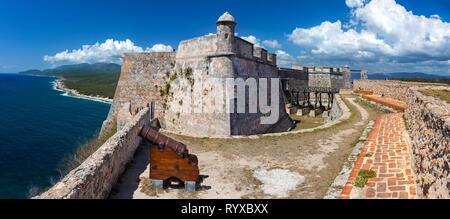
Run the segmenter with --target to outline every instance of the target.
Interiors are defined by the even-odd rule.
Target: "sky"
[[[106,62],[121,63],[121,56],[124,52],[167,51],[178,48],[179,41],[215,32],[215,23],[218,17],[226,11],[230,12],[235,18],[238,24],[236,29],[237,35],[277,54],[279,64],[285,67],[294,65],[305,66],[339,66],[348,65],[354,69],[368,69],[370,73],[383,72],[423,72],[450,76],[450,1],[446,0],[272,0],[166,0],[162,1],[144,0],[61,0],[0,0],[0,72],[12,73],[30,69],[44,69],[66,64]]]

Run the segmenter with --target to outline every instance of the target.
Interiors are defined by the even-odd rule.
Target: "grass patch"
[[[409,127],[407,119],[406,114],[403,114],[402,119],[403,117],[403,121],[406,131],[409,131]]]
[[[428,89],[426,90],[421,90],[420,92],[425,95],[435,97],[447,102],[448,103],[450,103],[450,90],[444,90],[432,89]]]
[[[382,109],[379,105],[374,104],[369,101],[366,100],[360,97],[359,97],[355,99],[355,102],[361,105],[363,105],[379,113],[385,113],[386,111]]]
[[[318,127],[324,124],[324,119],[322,116],[316,117],[302,116],[298,116],[294,114],[292,114],[290,115],[291,119],[292,119],[297,122],[296,127],[292,130],[290,131],[295,131],[303,129],[307,129],[314,128]]]
[[[368,180],[368,179],[376,177],[376,172],[372,170],[360,170],[357,177],[355,178],[354,185],[357,187],[362,188],[367,184]]]

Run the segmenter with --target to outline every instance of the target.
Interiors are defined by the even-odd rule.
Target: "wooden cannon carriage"
[[[162,187],[164,182],[175,179],[184,183],[186,189],[190,192],[195,191],[196,185],[200,180],[199,175],[198,160],[196,156],[192,154],[190,154],[185,144],[174,140],[160,133],[156,130],[150,127],[144,126],[141,130],[139,135],[147,141],[155,145],[150,149],[150,180],[151,178],[153,187]]]

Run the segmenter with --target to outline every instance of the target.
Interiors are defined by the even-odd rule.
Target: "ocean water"
[[[55,90],[53,86],[54,78],[29,76],[10,74],[0,74],[0,198],[26,198],[31,187],[46,188],[59,178],[58,166],[62,163],[64,156],[74,152],[79,145],[85,142],[97,133],[106,117],[110,107],[110,104],[64,96],[63,92]]]

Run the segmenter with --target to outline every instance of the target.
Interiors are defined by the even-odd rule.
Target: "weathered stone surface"
[[[284,92],[292,93],[293,94],[299,91],[298,96],[298,100],[301,101],[305,100],[307,95],[304,91],[308,89],[309,78],[309,74],[306,72],[302,70],[293,69],[279,68],[278,71],[282,85],[282,88]]]
[[[307,107],[303,108],[301,108],[297,110],[297,115],[300,116],[304,116],[309,115],[309,113],[311,110],[311,108]]]
[[[414,82],[408,82],[392,80],[354,80],[353,87],[354,91],[362,90],[367,91],[371,91],[378,95],[406,102],[406,96],[407,92],[410,87],[416,87],[431,86],[436,85],[447,86],[444,84],[420,83]]]
[[[37,199],[100,199],[107,198],[111,189],[125,169],[127,163],[132,159],[135,152],[142,140],[138,135],[142,126],[150,124],[150,112],[149,108],[145,108],[135,116],[120,130],[77,168],[73,170],[54,186],[39,196],[35,197]]]
[[[419,89],[427,89],[431,87],[415,88],[408,89],[406,101],[407,100],[408,107],[405,114],[409,130],[408,130],[412,143],[412,148],[415,161],[416,170],[419,180],[419,191],[423,197],[430,198],[450,198],[450,141],[450,128],[449,124],[450,112],[450,104],[442,100],[430,96],[426,96],[421,93]],[[433,89],[450,89],[444,87],[436,88]]]
[[[320,108],[313,109],[310,111],[309,116],[312,117],[316,117],[320,115],[324,112],[324,107],[318,107]]]
[[[338,119],[342,116],[343,112],[340,106],[337,101],[334,101],[331,109],[329,113],[329,119],[332,121],[334,121]]]
[[[152,101],[154,104],[154,116],[159,118],[163,117],[165,109],[164,107],[165,97],[161,92],[165,93],[166,85],[170,80],[170,76],[175,62],[175,53],[171,52],[158,52],[156,53],[128,53],[124,55],[121,72],[113,102],[107,119],[104,123],[102,129],[103,130],[110,128],[116,121],[118,112],[122,109],[125,104],[129,104],[129,110],[132,115],[136,115],[140,110],[151,105]]]

